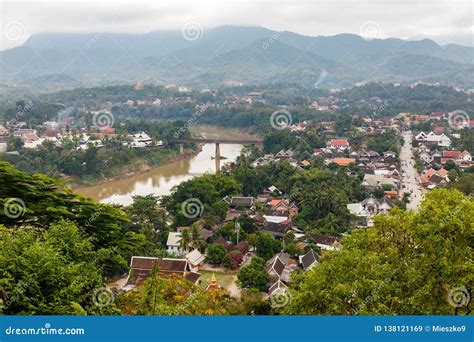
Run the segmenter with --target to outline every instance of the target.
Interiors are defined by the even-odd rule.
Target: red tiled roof
[[[432,168],[429,169],[424,172],[425,177],[429,178],[435,174],[436,172],[436,170]]]
[[[273,206],[277,205],[278,204],[282,201],[282,198],[275,198],[271,200],[270,205]]]
[[[448,171],[443,168],[442,168],[436,172],[442,177],[446,177],[448,175]]]
[[[418,121],[425,121],[429,120],[429,116],[427,115],[419,115],[417,118]]]
[[[34,133],[27,133],[29,134],[25,134],[21,137],[25,140],[31,141],[35,141],[39,140],[39,137]]]
[[[334,158],[334,163],[339,164],[337,165],[345,167],[352,163],[354,163],[357,161],[353,158]]]
[[[349,143],[347,139],[332,139],[330,142],[331,145],[336,146],[349,146]]]
[[[442,156],[444,158],[460,158],[458,157],[462,154],[461,153],[460,151],[443,151]]]
[[[50,129],[44,132],[44,136],[51,137],[56,137],[58,135],[59,131]]]
[[[421,176],[419,179],[419,180],[421,184],[425,184],[429,183],[429,179],[425,176]]]
[[[436,170],[432,168],[430,168],[424,172],[424,176],[428,178],[429,180],[432,177],[437,174],[441,176],[441,177],[445,177],[448,175],[448,171],[447,171],[443,168],[439,169],[441,170]]]
[[[103,127],[105,128],[101,128],[100,131],[105,134],[115,134],[115,128],[109,127]]]

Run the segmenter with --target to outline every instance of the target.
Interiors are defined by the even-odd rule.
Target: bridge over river
[[[220,139],[206,138],[177,138],[171,141],[179,144],[180,148],[180,154],[184,153],[184,143],[205,144],[215,144],[215,156],[216,172],[220,172],[220,162],[221,158],[220,151],[220,144],[237,144],[241,145],[250,144],[258,144],[262,143],[262,139],[254,138],[256,139],[224,139],[218,138]]]

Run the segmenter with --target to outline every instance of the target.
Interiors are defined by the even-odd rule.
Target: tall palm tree
[[[202,239],[198,229],[196,226],[193,226],[191,232],[191,240],[190,242],[193,249],[197,249],[201,250],[203,247],[205,243],[206,242]]]
[[[183,252],[187,252],[192,239],[191,235],[188,229],[184,229],[181,233],[180,248]]]

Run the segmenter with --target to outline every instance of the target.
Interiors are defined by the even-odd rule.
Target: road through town
[[[423,194],[421,188],[418,183],[417,180],[418,175],[414,165],[413,153],[412,148],[412,142],[413,136],[411,131],[406,131],[402,133],[404,139],[404,143],[401,149],[400,156],[401,167],[402,175],[401,183],[402,187],[402,193],[408,193],[410,196],[410,201],[407,205],[407,209],[416,210],[421,202]]]

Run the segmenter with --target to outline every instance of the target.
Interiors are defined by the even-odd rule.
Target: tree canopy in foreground
[[[374,227],[354,231],[344,239],[342,249],[325,254],[320,263],[309,272],[296,279],[292,286],[293,301],[281,311],[287,314],[362,315],[436,315],[469,314],[471,305],[470,296],[474,279],[473,249],[474,215],[474,201],[455,190],[435,189],[427,195],[418,212],[406,211],[395,209],[387,216],[378,216]]]

